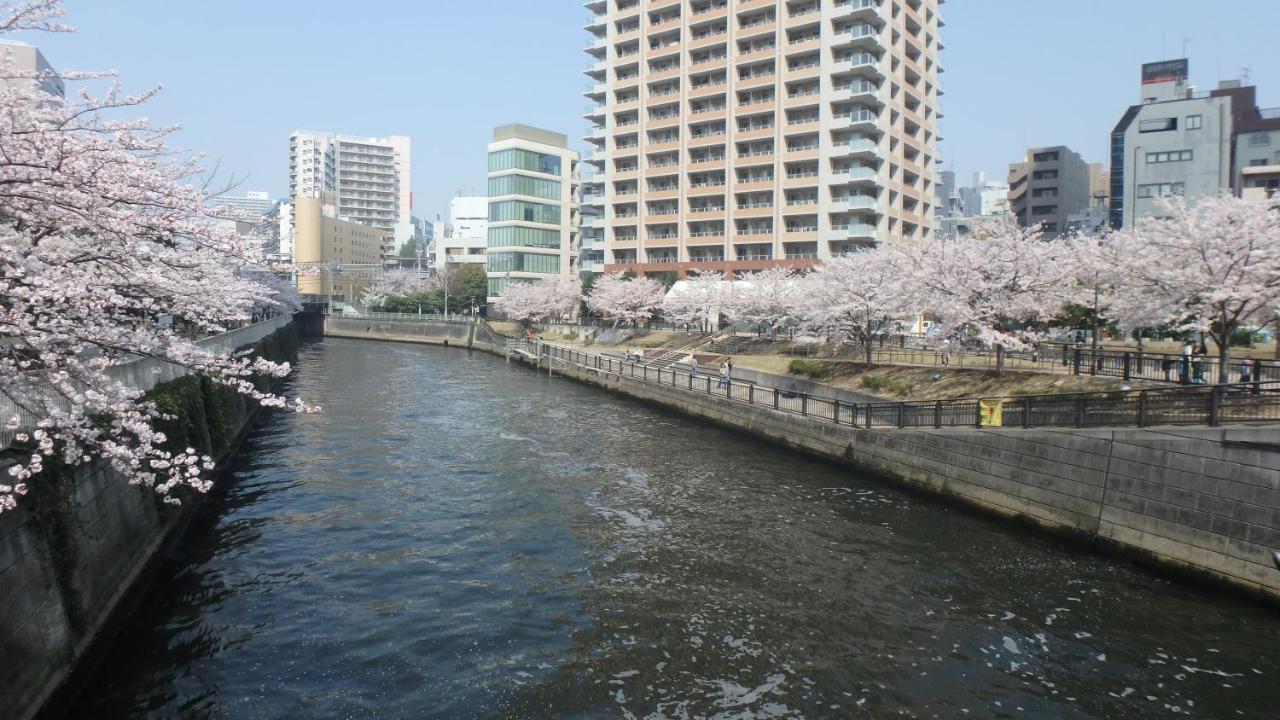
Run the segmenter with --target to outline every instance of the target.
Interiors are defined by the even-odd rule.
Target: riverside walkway
[[[1129,391],[962,398],[951,400],[853,403],[837,399],[834,387],[829,395],[788,391],[721,377],[715,372],[697,372],[683,365],[655,366],[539,341],[508,339],[507,349],[540,365],[559,363],[598,373],[621,376],[645,382],[852,427],[874,428],[1019,427],[1144,427],[1168,425],[1280,424],[1280,381],[1147,389]]]

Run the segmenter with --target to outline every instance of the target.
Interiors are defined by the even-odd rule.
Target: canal
[[[1271,718],[1280,704],[1280,613],[1230,595],[1166,580],[1122,560],[1090,555],[1014,527],[731,433],[475,352],[329,339],[304,348],[289,390],[325,406],[321,415],[274,415],[248,438],[234,470],[202,510],[178,554],[167,563],[72,711],[71,717],[312,718],[792,717]]]

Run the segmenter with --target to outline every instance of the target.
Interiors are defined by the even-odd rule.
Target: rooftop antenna
[[[1184,58],[1188,57],[1187,52],[1187,47],[1191,42],[1191,38],[1183,34],[1182,39],[1182,57]]]

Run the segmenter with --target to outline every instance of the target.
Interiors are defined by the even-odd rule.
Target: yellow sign
[[[984,400],[979,401],[981,425],[985,427],[1002,427],[1002,400]]]

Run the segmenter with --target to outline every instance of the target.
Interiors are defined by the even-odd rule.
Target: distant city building
[[[1280,108],[1257,110],[1252,98],[1254,87],[1240,88],[1241,93],[1248,93],[1243,102],[1233,105],[1233,110],[1240,108],[1253,109],[1252,113],[1234,114],[1236,132],[1233,141],[1234,151],[1234,186],[1241,197],[1257,199],[1280,196]]]
[[[432,264],[438,269],[443,268],[446,262],[456,264],[484,264],[487,244],[488,209],[488,196],[457,196],[450,200],[450,222],[444,226],[444,232],[436,232]]]
[[[210,207],[222,207],[229,208],[247,215],[258,216],[266,215],[277,205],[276,201],[272,200],[267,192],[257,191],[248,191],[241,197],[221,195],[208,198],[207,203]]]
[[[1024,162],[1010,164],[1008,186],[1009,210],[1024,228],[1039,224],[1048,238],[1066,231],[1070,214],[1090,207],[1090,167],[1076,152],[1064,146],[1029,148]]]
[[[985,172],[976,172],[972,177],[972,183],[969,187],[961,188],[956,191],[957,202],[953,214],[972,216],[989,216],[1002,215],[1007,211],[1009,186],[1005,182],[986,179]]]
[[[293,255],[298,266],[303,269],[298,278],[299,292],[305,295],[330,295],[350,303],[367,281],[368,273],[358,273],[352,266],[382,266],[384,233],[381,229],[338,217],[335,193],[323,192],[319,198],[299,197],[295,199],[293,211]]]
[[[0,67],[12,61],[12,69],[18,73],[31,74],[32,79],[44,92],[65,99],[65,86],[63,80],[37,47],[18,41],[6,40],[0,42]],[[0,80],[0,84],[9,85],[16,80],[7,78]]]
[[[519,124],[496,127],[488,147],[488,186],[487,269],[490,300],[499,296],[508,282],[535,282],[551,276],[572,276],[577,274],[576,258],[578,223],[577,200],[577,175],[578,153],[568,148],[566,135]]]
[[[401,136],[379,137],[361,137],[297,130],[290,137],[290,189],[292,197],[318,197],[325,192],[333,192],[338,217],[384,230],[384,255],[393,255],[396,249],[413,237],[411,180],[410,167],[411,157],[410,138]]]
[[[958,200],[955,173],[949,169],[939,172],[939,181],[937,185],[937,193],[935,202],[937,215],[941,217],[949,216],[958,210]]]
[[[1280,129],[1280,111],[1256,108],[1256,88],[1225,80],[1207,94],[1199,93],[1188,83],[1189,65],[1186,59],[1149,63],[1142,66],[1140,104],[1129,107],[1111,133],[1110,224],[1113,228],[1130,227],[1136,219],[1156,212],[1161,197],[1180,195],[1192,200],[1228,191],[1241,193],[1247,182],[1258,182],[1251,172],[1246,182],[1247,162],[1275,162],[1274,150],[1266,150],[1274,132]]]

